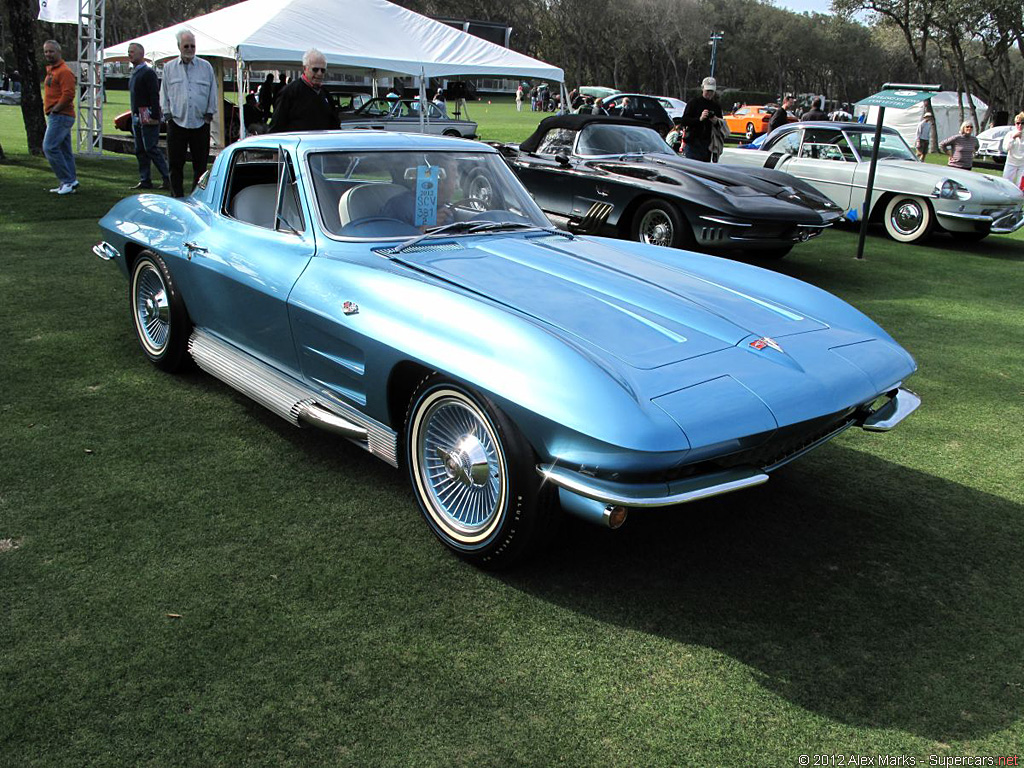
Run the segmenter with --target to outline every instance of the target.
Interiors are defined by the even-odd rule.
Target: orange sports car
[[[731,133],[743,135],[749,141],[768,130],[769,121],[777,106],[773,105],[746,105],[736,109],[734,113],[723,115]],[[799,120],[791,113],[788,117],[788,122],[796,122]]]

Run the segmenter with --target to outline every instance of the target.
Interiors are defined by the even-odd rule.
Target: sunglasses
[[[327,70],[326,67],[320,68],[322,67],[312,67],[310,68],[313,73],[326,73]]]

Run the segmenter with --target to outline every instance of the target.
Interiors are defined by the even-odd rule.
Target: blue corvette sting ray
[[[347,438],[395,467],[406,467],[426,524],[450,550],[481,566],[506,566],[539,547],[560,509],[616,529],[631,509],[673,506],[764,483],[771,472],[851,426],[889,431],[921,403],[903,384],[916,363],[883,329],[848,304],[810,284],[742,263],[668,248],[555,231],[494,148],[467,140],[378,132],[325,132],[251,137],[224,150],[192,196],[179,200],[148,194],[122,200],[99,222],[104,236],[93,252],[117,264],[128,280],[128,306],[141,352],[159,369],[175,372],[193,363],[297,426],[323,428]]]

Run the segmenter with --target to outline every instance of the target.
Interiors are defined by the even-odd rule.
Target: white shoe
[[[65,183],[60,186],[57,190],[57,195],[66,195],[74,193],[76,189],[75,185],[71,183]]]
[[[61,189],[65,186],[62,182],[58,187],[50,189],[49,192],[52,193],[59,193]]]
[[[77,191],[78,187],[80,186],[80,182],[76,179],[70,184],[72,191]]]

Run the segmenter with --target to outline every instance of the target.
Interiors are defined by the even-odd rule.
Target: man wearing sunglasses
[[[301,77],[294,79],[283,88],[275,100],[273,116],[269,128],[269,132],[305,131],[335,129],[339,127],[339,120],[326,91],[322,87],[326,72],[326,59],[319,50],[312,48],[303,53],[303,72]]]
[[[193,170],[193,190],[207,168],[209,155],[210,125],[217,110],[218,90],[213,69],[209,62],[197,57],[195,36],[188,29],[181,29],[175,34],[180,56],[167,62],[164,67],[160,96],[161,111],[167,122],[167,144],[172,196],[183,197],[183,177],[186,154],[186,149],[191,153]]]

